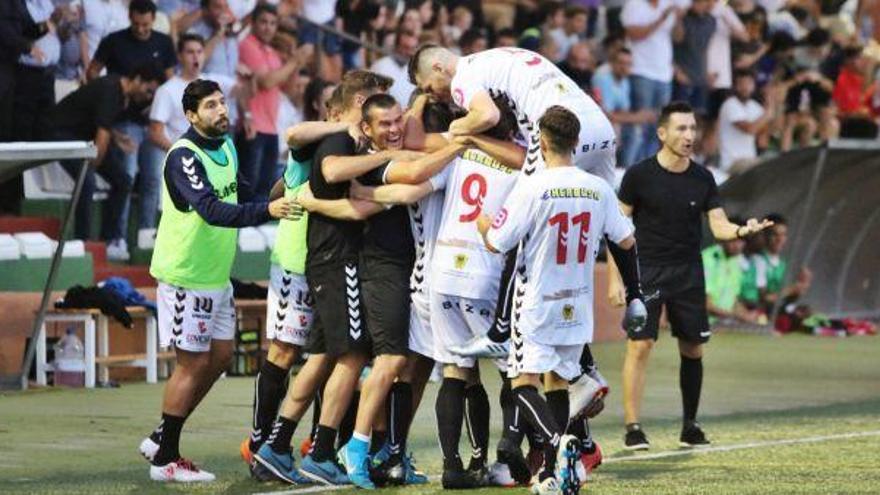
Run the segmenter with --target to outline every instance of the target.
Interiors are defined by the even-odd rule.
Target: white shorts
[[[616,166],[617,139],[613,126],[603,114],[601,118],[592,116],[580,119],[581,129],[578,143],[573,160],[575,166],[585,171],[603,178],[613,187],[615,180],[614,170]],[[540,132],[536,123],[535,130],[529,140],[529,146],[523,170],[529,176],[533,170],[543,170],[546,166],[540,151],[539,142]]]
[[[474,337],[487,334],[494,320],[495,301],[473,299],[436,293],[432,293],[430,318],[435,347],[434,352],[435,361],[445,364],[452,364],[461,368],[473,368],[476,362],[475,358],[460,356],[449,352],[448,347],[464,344]],[[506,369],[506,360],[495,360],[500,369]]]
[[[228,285],[225,289],[209,290],[188,289],[159,282],[157,289],[159,344],[163,347],[173,346],[179,349],[192,352],[206,352],[210,350],[211,340],[233,340],[235,335],[236,319],[232,285]]]
[[[267,301],[266,334],[267,340],[278,340],[285,343],[302,347],[307,346],[312,325],[314,301],[311,295],[304,275],[293,273],[273,264],[270,269],[270,282]]]
[[[566,380],[573,380],[582,374],[580,360],[584,345],[561,345],[555,346],[538,343],[526,336],[520,336],[514,332],[512,336],[512,348],[509,356],[507,373],[509,378],[515,378],[521,374],[526,373],[541,374],[551,372]]]
[[[409,350],[429,358],[434,359],[434,340],[431,328],[430,317],[430,303],[425,295],[417,292],[413,292],[411,298],[410,322],[409,337]]]

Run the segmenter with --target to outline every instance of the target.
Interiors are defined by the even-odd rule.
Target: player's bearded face
[[[209,136],[218,137],[227,133],[229,128],[228,109],[222,93],[218,91],[212,95],[203,99],[199,104],[196,122],[193,122],[196,127],[205,134]]]
[[[403,113],[399,105],[396,105],[390,109],[384,109],[378,108],[372,109],[369,121],[364,122],[363,128],[364,132],[371,140],[375,148],[380,150],[395,149],[401,149],[404,141]]]
[[[671,151],[676,155],[682,157],[690,157],[693,153],[693,147],[696,139],[697,129],[695,117],[693,113],[672,113],[666,125],[658,129],[658,137],[665,147]]]

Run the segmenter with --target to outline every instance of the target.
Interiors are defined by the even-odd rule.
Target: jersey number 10
[[[551,226],[557,226],[557,238],[556,261],[558,265],[566,264],[567,260],[567,252],[569,224],[569,214],[566,212],[560,212],[549,219],[548,224]],[[570,218],[571,225],[580,225],[578,240],[577,263],[584,263],[586,258],[587,250],[587,243],[591,216],[590,212],[582,212]]]

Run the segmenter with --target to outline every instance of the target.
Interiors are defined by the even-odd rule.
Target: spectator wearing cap
[[[399,30],[396,34],[393,54],[380,58],[369,67],[371,71],[390,77],[394,82],[388,91],[404,108],[409,101],[415,87],[409,80],[407,68],[410,59],[418,48],[418,39],[412,31]]]
[[[248,105],[248,111],[244,116],[244,128],[245,132],[241,164],[239,194],[243,201],[250,201],[254,198],[267,198],[271,188],[280,173],[278,166],[278,133],[277,124],[282,85],[303,65],[304,52],[292,45],[284,56],[271,45],[278,31],[278,17],[276,9],[268,4],[259,4],[252,13],[252,31],[239,45],[240,60],[253,74],[256,90]]]
[[[132,0],[129,5],[130,27],[112,33],[102,39],[86,71],[87,80],[95,80],[106,69],[108,74],[124,75],[139,67],[150,66],[163,73],[166,79],[172,76],[177,60],[172,40],[169,36],[153,30],[157,9],[152,0]],[[149,101],[147,105],[129,104],[113,128],[113,143],[107,160],[121,163],[127,177],[129,192],[135,183],[135,177],[139,175],[138,218],[138,229],[151,229],[156,227],[157,223],[161,182],[161,155],[148,138],[147,127],[149,123]],[[120,211],[115,225],[105,226],[105,234],[109,241],[107,252],[108,258],[117,261],[127,261],[129,256],[127,237],[130,208],[130,194],[125,194],[120,204],[113,205]]]
[[[589,13],[583,6],[575,5],[566,8],[564,12],[565,20],[564,25],[551,31],[548,34],[555,40],[559,53],[559,59],[553,62],[559,62],[567,57],[570,49],[582,39],[586,35]]]
[[[626,167],[635,163],[634,158],[638,151],[638,141],[634,139],[636,126],[657,120],[656,115],[653,111],[646,109],[636,111],[632,109],[630,76],[632,67],[632,55],[629,49],[624,47],[614,51],[610,60],[608,70],[597,71],[592,80],[592,88],[597,100],[615,127],[616,133],[620,140],[621,163]]]
[[[738,174],[748,169],[757,161],[757,135],[765,131],[772,120],[774,103],[772,96],[768,98],[763,106],[753,98],[755,87],[754,75],[748,70],[738,70],[734,76],[734,92],[721,106],[718,119],[720,158],[720,169],[730,174]]]
[[[234,28],[235,18],[232,13],[227,0],[201,0],[201,17],[189,28],[188,33],[200,35],[205,41],[205,47],[204,51],[205,63],[203,70],[208,73],[224,75],[228,77],[235,77],[239,61],[238,42]]]
[[[712,4],[713,0],[694,0],[682,19],[683,36],[674,45],[674,76],[673,99],[688,102],[698,115],[705,115],[708,97],[708,89],[713,81],[709,80],[707,68],[707,54],[709,43],[716,28],[716,19],[711,13]]]
[[[679,40],[683,34],[680,21],[683,13],[672,0],[629,0],[624,6],[621,17],[633,56],[632,82],[633,100],[633,109],[638,110],[647,109],[657,112],[670,101],[672,92],[673,70],[673,35]],[[640,134],[640,150],[634,161],[638,161],[654,154],[658,148],[655,125],[643,125]]]

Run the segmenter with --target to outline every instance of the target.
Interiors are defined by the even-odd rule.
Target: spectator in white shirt
[[[559,59],[553,62],[559,62],[567,57],[572,46],[579,42],[586,33],[589,14],[587,10],[581,6],[576,5],[566,8],[565,13],[565,21],[562,27],[552,30],[549,34],[557,44],[559,52]]]
[[[278,162],[283,165],[287,163],[289,147],[287,143],[286,130],[291,127],[305,120],[304,115],[304,96],[306,87],[311,83],[311,77],[307,71],[301,70],[292,77],[288,79],[282,88],[282,95],[280,99],[277,121],[279,148]]]
[[[720,169],[732,175],[743,172],[756,163],[757,153],[756,136],[765,130],[772,119],[772,98],[768,98],[765,107],[752,98],[756,86],[753,74],[746,70],[737,70],[734,76],[734,94],[727,99],[721,107],[719,115]],[[767,93],[772,96],[772,91]]]
[[[395,81],[388,91],[402,106],[406,107],[415,88],[409,79],[407,68],[410,59],[418,48],[419,42],[418,38],[414,32],[406,30],[398,30],[395,37],[394,53],[376,60],[369,69],[372,71],[390,77]]]
[[[187,33],[182,35],[177,44],[180,73],[169,79],[157,89],[150,111],[149,137],[150,141],[158,151],[159,161],[178,138],[187,131],[190,125],[180,104],[186,87],[192,81],[199,78],[213,81],[218,83],[227,99],[232,99],[242,91],[236,85],[236,80],[223,74],[203,73],[205,42],[200,35]],[[230,129],[235,125],[230,117]]]
[[[683,35],[680,20],[684,13],[672,0],[629,0],[624,6],[621,16],[621,20],[629,40],[633,58],[632,82],[633,106],[635,110],[649,109],[657,112],[670,101],[672,91],[673,69],[673,38]],[[640,150],[634,161],[638,161],[656,153],[658,146],[656,135],[656,127],[652,124],[642,126]]]
[[[204,71],[210,73],[221,74],[231,77],[235,77],[239,57],[238,48],[238,40],[234,31],[234,24],[236,19],[231,11],[227,0],[202,0],[201,17],[189,28],[188,32],[197,34],[203,37],[205,41],[204,57],[205,57]]]

